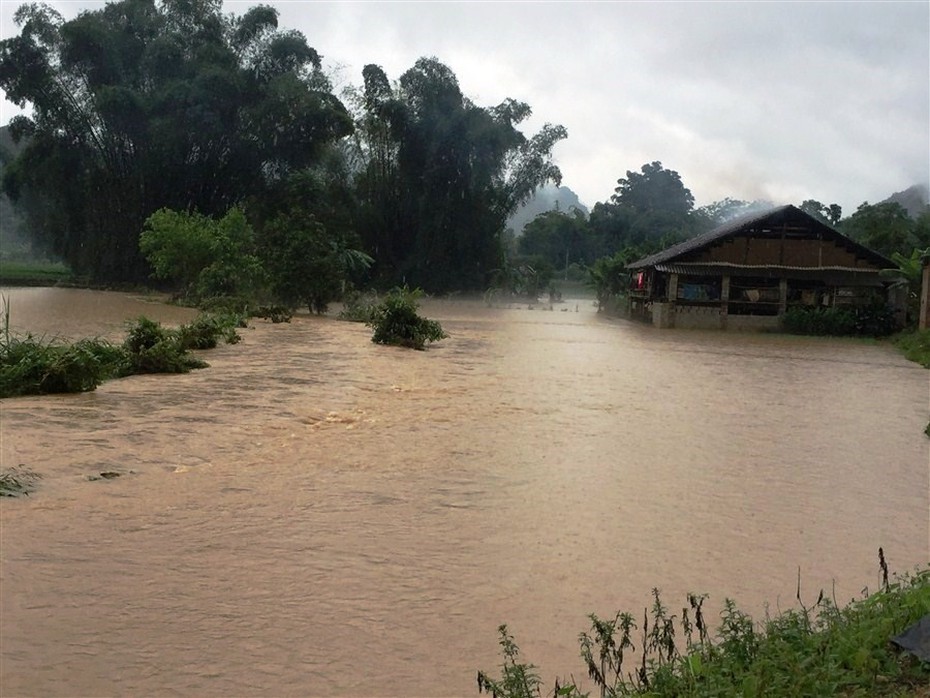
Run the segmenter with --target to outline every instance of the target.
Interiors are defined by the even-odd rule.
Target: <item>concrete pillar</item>
[[[787,307],[787,297],[788,283],[786,277],[779,280],[779,306],[778,313],[780,316],[785,314]]]
[[[668,301],[673,303],[677,300],[678,284],[678,273],[671,273],[668,278],[667,291]]]

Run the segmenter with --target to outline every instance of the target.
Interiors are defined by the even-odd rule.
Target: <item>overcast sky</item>
[[[652,160],[678,171],[700,206],[725,197],[797,204],[808,198],[842,205],[847,216],[863,201],[874,203],[911,185],[930,182],[930,2],[502,2],[316,2],[269,2],[279,9],[281,27],[300,29],[320,54],[337,87],[360,82],[363,66],[376,62],[395,80],[421,56],[434,56],[454,70],[464,93],[480,106],[494,106],[509,96],[529,103],[535,114],[521,126],[529,134],[546,122],[564,124],[570,136],[553,153],[565,180],[587,206],[610,198],[618,178]],[[19,32],[11,18],[20,1],[0,0],[0,36],[6,38]],[[51,2],[67,19],[100,2]],[[225,9],[239,14],[259,2],[226,1]],[[1,123],[19,110],[3,100]]]

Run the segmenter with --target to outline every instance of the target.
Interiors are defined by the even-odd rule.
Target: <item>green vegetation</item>
[[[883,578],[882,590],[841,607],[822,592],[813,607],[805,607],[798,584],[798,607],[757,622],[726,599],[720,623],[712,637],[703,614],[704,596],[690,595],[679,616],[670,612],[654,589],[652,606],[644,614],[641,627],[630,613],[619,613],[610,620],[591,615],[591,629],[580,635],[581,654],[589,676],[601,696],[892,696],[916,695],[930,683],[930,665],[895,650],[889,640],[930,612],[930,568],[889,581],[881,550]],[[528,698],[541,695],[543,686],[535,667],[520,660],[519,651],[505,625],[499,629],[504,658],[499,679],[479,671],[478,689],[500,698]],[[551,696],[587,696],[574,685],[560,686],[557,680]]]
[[[376,308],[373,319],[367,324],[374,329],[372,341],[381,344],[401,346],[422,350],[425,348],[426,343],[440,340],[448,336],[438,322],[420,317],[417,313],[418,305],[417,299],[423,295],[420,289],[410,290],[405,287],[392,289]]]
[[[918,363],[926,368],[930,368],[930,329],[925,330],[915,330],[899,334],[892,339],[893,343],[902,351],[907,359]]]
[[[358,322],[370,324],[375,321],[380,300],[376,293],[362,293],[356,290],[352,290],[343,298],[343,308],[338,315],[339,319],[354,322]]]
[[[41,479],[40,475],[21,466],[6,469],[6,470],[0,474],[0,497],[15,497],[23,495],[27,495],[34,490],[37,480]]]
[[[795,334],[829,336],[864,336],[879,337],[888,336],[895,332],[898,326],[892,311],[885,307],[857,307],[853,308],[833,307],[823,308],[791,307],[786,312],[782,320],[782,329],[786,332]]]
[[[70,271],[64,264],[47,262],[44,263],[0,260],[0,284],[5,285],[27,286],[52,285],[70,280],[72,276]]]
[[[71,345],[30,336],[19,337],[9,332],[8,312],[0,336],[0,398],[40,394],[85,392],[93,390],[105,380],[136,374],[165,373],[183,373],[208,366],[205,362],[190,354],[189,350],[215,347],[220,339],[232,344],[240,339],[234,328],[242,323],[241,316],[202,315],[190,324],[171,331],[143,316],[128,325],[126,339],[120,346],[98,339],[83,339]]]

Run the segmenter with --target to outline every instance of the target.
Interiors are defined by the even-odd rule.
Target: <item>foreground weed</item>
[[[645,611],[641,627],[637,628],[633,615],[622,612],[609,621],[591,615],[591,630],[580,635],[581,656],[601,697],[612,696],[924,696],[930,683],[930,664],[895,650],[889,640],[930,612],[930,568],[889,579],[881,550],[882,589],[841,607],[822,592],[810,608],[802,602],[799,582],[797,607],[757,623],[727,598],[718,628],[713,635],[707,629],[703,615],[704,596],[690,595],[678,621],[661,602],[658,590],[653,590],[653,605]],[[517,646],[502,626],[501,633],[505,659],[500,680],[479,672],[479,689],[501,698],[537,695],[540,685],[533,666],[520,662]],[[576,685],[557,686],[553,695],[579,697],[583,695]],[[519,683],[518,678],[526,674],[536,678],[529,684]],[[638,649],[632,639],[637,629],[641,638]],[[527,686],[537,693],[526,693]]]

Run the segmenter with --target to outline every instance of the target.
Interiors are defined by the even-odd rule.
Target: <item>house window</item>
[[[721,297],[721,277],[708,277],[683,275],[679,277],[677,295],[677,301],[700,303],[705,302],[718,302]]]
[[[743,315],[777,315],[779,310],[780,292],[778,278],[760,277],[732,277],[730,283],[728,314]]]

